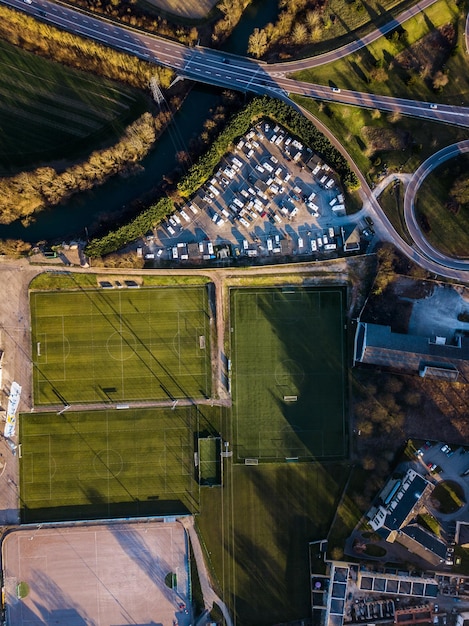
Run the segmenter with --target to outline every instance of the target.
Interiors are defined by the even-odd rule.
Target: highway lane
[[[269,73],[276,75],[285,75],[285,71],[290,73],[305,69],[307,69],[320,66],[334,61],[355,52],[372,43],[381,37],[387,34],[436,2],[438,0],[421,0],[413,6],[405,10],[387,23],[358,39],[328,52],[315,56],[299,60],[269,64],[268,69]]]
[[[284,97],[288,93],[302,94],[315,99],[386,111],[395,111],[416,117],[469,127],[469,108],[430,104],[417,101],[333,88],[294,80],[280,76],[274,78],[266,64],[238,56],[227,55],[220,51],[197,47],[190,48],[178,43],[160,38],[68,7],[43,0],[32,0],[32,5],[20,0],[1,0],[5,4],[27,12],[61,28],[158,64],[174,69],[179,75],[203,83],[257,93]],[[434,0],[421,0],[420,5]]]
[[[372,216],[374,221],[374,228],[379,238],[390,242],[411,260],[429,272],[455,280],[462,283],[469,283],[469,264],[446,256],[440,253],[436,255],[429,255],[424,252],[426,241],[419,229],[417,224],[414,233],[417,242],[416,246],[411,246],[404,241],[396,231],[380,205],[375,192],[371,190],[365,177],[340,142],[323,123],[307,110],[294,104],[300,110],[302,114],[313,122],[318,128],[331,142],[347,160],[351,168],[355,173],[361,185],[359,192],[363,205],[360,214],[367,214]],[[440,151],[444,154],[457,153],[453,146]],[[462,142],[463,145],[469,144],[469,142]]]
[[[46,0],[33,0],[31,5],[20,0],[0,0],[5,4],[18,8],[68,31],[73,32],[155,63],[172,68],[180,75],[200,82],[263,94],[274,95],[292,104],[287,93],[298,93],[322,100],[389,111],[397,111],[418,117],[452,123],[456,122],[462,126],[469,126],[469,108],[438,105],[433,109],[428,103],[342,90],[334,90],[326,86],[314,85],[281,77],[274,78],[267,73],[265,64],[204,48],[188,48],[178,43],[162,39],[62,5],[56,5]],[[358,169],[335,137],[311,115],[307,114],[346,156],[362,184],[362,194],[370,209],[379,221],[383,234],[408,256],[427,270],[464,282],[469,282],[469,272],[465,265],[453,267],[453,260],[445,257],[437,259],[423,253],[418,245],[414,249],[402,241],[388,220]],[[421,234],[415,232],[420,242]]]
[[[425,257],[439,264],[457,270],[469,271],[469,260],[462,260],[453,258],[446,255],[434,248],[425,238],[422,233],[417,221],[414,204],[416,195],[425,178],[436,168],[446,161],[455,157],[461,154],[469,152],[469,140],[466,140],[446,147],[434,154],[421,164],[412,176],[404,196],[404,216],[407,227],[415,245]]]

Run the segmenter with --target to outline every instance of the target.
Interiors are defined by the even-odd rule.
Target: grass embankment
[[[407,244],[412,245],[412,241],[407,229],[405,222],[403,210],[404,206],[404,186],[400,181],[396,181],[387,186],[379,197],[379,201],[380,205],[396,231]]]
[[[353,107],[336,104],[319,103],[308,98],[293,95],[293,99],[323,122],[341,142],[361,171],[370,182],[376,181],[385,171],[396,171],[413,172],[428,157],[440,148],[467,138],[467,133],[464,129],[427,121],[423,124],[421,120]],[[406,140],[405,148],[392,148],[391,144],[387,143],[386,149],[375,151],[373,143],[364,136],[363,129],[368,127],[381,131],[385,130],[391,133],[390,138],[403,136]]]
[[[232,465],[225,465],[225,486],[223,490],[203,489],[201,494],[202,512],[197,519],[213,570],[218,580],[224,598],[239,622],[246,626],[260,626],[307,617],[310,613],[310,596],[308,543],[326,536],[348,472],[345,465],[303,464],[260,465],[256,467]]]
[[[449,199],[451,187],[458,176],[468,171],[469,163],[469,154],[448,161],[433,171],[423,182],[417,194],[416,201],[416,208],[420,223],[429,242],[443,252],[459,257],[469,257],[469,212],[468,205],[463,205],[456,213],[445,206]]]
[[[378,93],[395,97],[406,97],[414,99],[460,104],[462,99],[469,94],[469,77],[466,70],[464,38],[464,22],[465,16],[458,6],[448,0],[440,0],[405,23],[402,29],[392,36],[383,36],[368,46],[333,63],[299,72],[294,75],[296,79],[323,84],[334,84],[341,88]],[[439,94],[438,89],[434,89],[431,78],[438,69],[435,64],[443,67],[448,74],[448,81]],[[431,41],[424,45],[423,39],[431,33],[435,36],[435,29],[453,23],[455,31],[452,35],[445,31],[445,38]],[[456,31],[458,31],[459,47],[453,48]],[[411,46],[411,56],[403,52]]]
[[[2,138],[0,145],[0,174],[11,173],[15,170],[54,159],[71,160],[90,152],[104,142],[111,144],[121,135],[126,125],[135,119],[148,108],[149,100],[142,92],[110,80],[87,74],[45,59],[0,41],[0,134]]]

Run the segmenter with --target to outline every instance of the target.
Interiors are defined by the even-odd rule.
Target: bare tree
[[[251,54],[257,58],[260,58],[265,52],[267,48],[267,37],[265,31],[255,28],[253,32],[249,38],[248,47],[248,53]]]

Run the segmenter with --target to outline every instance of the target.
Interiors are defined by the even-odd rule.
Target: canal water
[[[124,178],[117,175],[95,190],[75,195],[66,204],[53,207],[38,214],[35,221],[26,228],[18,221],[8,225],[0,225],[0,239],[15,238],[34,243],[44,240],[49,241],[74,238],[85,238],[87,229],[97,222],[100,216],[118,214],[127,205],[148,193],[160,183],[164,175],[170,172],[177,166],[176,153],[181,150],[187,150],[191,140],[200,134],[209,109],[217,105],[219,98],[219,90],[203,85],[196,85],[191,91],[170,125],[160,138],[155,148],[141,163],[144,169],[141,173]],[[278,12],[277,5],[278,0],[254,0],[223,47],[227,52],[246,54],[249,36],[256,27],[261,28],[271,21],[275,21]]]
[[[187,149],[191,140],[200,134],[209,109],[217,104],[220,93],[215,89],[201,85],[196,85],[187,97],[182,107],[176,114],[172,123],[159,139],[155,148],[141,163],[145,171],[126,177],[115,176],[101,186],[92,191],[81,193],[74,196],[65,204],[56,206],[37,215],[36,221],[27,227],[23,226],[19,220],[9,225],[0,225],[0,239],[17,238],[31,243],[43,240],[51,241],[63,238],[78,237],[85,238],[85,230],[98,220],[100,215],[118,213],[127,205],[150,191],[160,183],[164,175],[170,172],[178,165],[175,156],[178,151]]]
[[[248,41],[250,36],[255,28],[263,29],[270,22],[275,23],[278,15],[278,0],[253,0],[253,2],[248,6],[239,22],[231,35],[221,47],[227,52],[243,55],[247,55]]]

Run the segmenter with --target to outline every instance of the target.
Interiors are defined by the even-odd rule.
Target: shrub
[[[159,223],[166,217],[172,213],[174,209],[173,202],[168,198],[162,198],[135,217],[132,221],[119,227],[117,230],[109,232],[103,237],[93,239],[84,250],[88,257],[94,258],[102,256],[114,251],[142,236],[150,229]]]

